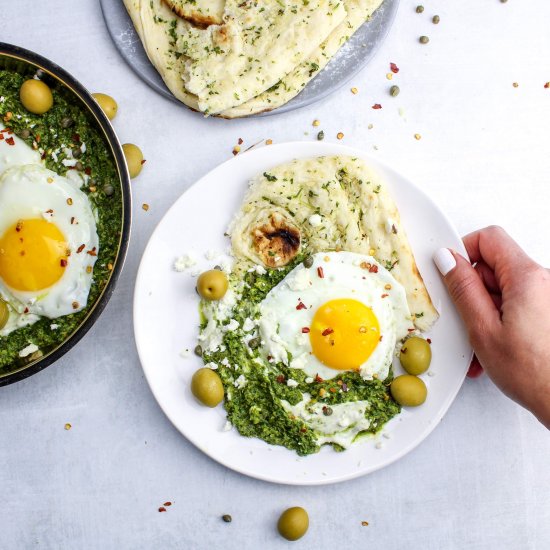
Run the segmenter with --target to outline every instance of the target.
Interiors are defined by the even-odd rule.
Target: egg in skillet
[[[369,256],[348,252],[315,253],[311,267],[299,264],[276,286],[267,295],[260,305],[260,332],[264,357],[269,362],[281,362],[290,367],[304,370],[310,377],[333,378],[343,371],[358,371],[365,380],[387,378],[397,342],[414,329],[404,289],[386,269]]]
[[[99,247],[95,217],[87,197],[71,179],[59,175],[43,166],[38,155],[22,141],[13,136],[14,144],[6,148],[0,147],[0,297],[9,307],[9,318],[0,333],[3,337],[16,329],[34,322],[43,317],[53,319],[82,310],[86,305],[92,281],[92,274]]]

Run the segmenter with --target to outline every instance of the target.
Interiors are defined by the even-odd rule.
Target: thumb
[[[482,280],[468,260],[457,253],[446,248],[438,249],[433,257],[434,262],[443,277],[444,282],[454,303],[466,326],[473,344],[483,341],[483,337],[488,333],[501,317],[491,297]]]

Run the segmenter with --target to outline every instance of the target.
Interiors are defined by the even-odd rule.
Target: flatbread
[[[204,27],[213,24],[221,24],[223,21],[223,17],[225,5],[225,0],[164,0],[168,7],[179,16],[196,25]]]
[[[258,246],[257,234],[276,217],[281,228],[287,225],[298,229],[302,249],[308,253],[342,250],[370,255],[387,268],[406,291],[407,299],[417,329],[427,331],[439,317],[431,300],[418,269],[395,203],[382,180],[360,159],[343,156],[333,156],[297,160],[276,167],[253,179],[239,211],[232,222],[229,229],[237,271],[249,269],[252,264],[274,267],[273,262],[266,261],[265,250]],[[284,265],[278,255],[279,260],[275,267]],[[291,259],[289,255],[282,260]],[[272,251],[271,258],[277,253]]]

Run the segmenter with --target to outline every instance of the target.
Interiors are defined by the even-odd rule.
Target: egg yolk
[[[63,234],[56,225],[43,219],[20,220],[6,231],[0,238],[0,278],[12,289],[20,291],[36,291],[48,288],[58,281],[64,274],[68,262],[67,255],[68,245]]]
[[[324,365],[337,370],[357,370],[370,356],[380,341],[380,330],[378,321],[372,309],[361,302],[351,299],[336,299],[327,302],[318,308],[314,315],[309,334],[313,353]]]

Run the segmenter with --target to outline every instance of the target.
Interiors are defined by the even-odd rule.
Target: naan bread
[[[176,39],[189,31],[190,24],[172,12],[163,0],[123,0],[149,58],[174,96],[194,110],[199,110],[198,98],[187,90],[181,77],[189,60],[176,46]],[[347,15],[343,22],[332,31],[326,40],[313,51],[310,56],[269,89],[247,101],[217,114],[225,118],[236,118],[274,109],[287,102],[299,93],[312,78],[324,67],[339,48],[372,13],[380,4],[382,0],[343,0]]]
[[[170,9],[178,15],[196,25],[204,27],[213,24],[221,24],[223,21],[223,17],[225,5],[225,0],[164,0]]]
[[[252,99],[277,83],[294,68],[305,60],[314,49],[325,40],[332,30],[341,23],[346,15],[343,3],[338,0],[311,0],[297,3],[293,0],[264,0],[260,2],[237,0],[226,0],[223,25],[211,25],[204,30],[189,26],[186,33],[179,36],[177,42],[178,51],[188,57],[182,76],[186,90],[198,97],[199,109],[207,114],[215,114]]]
[[[258,236],[275,218],[277,227],[297,227],[298,235],[293,234],[292,243],[298,238],[302,249],[310,253],[343,250],[374,256],[405,288],[410,309],[415,316],[414,323],[419,330],[428,330],[437,319],[438,315],[419,272],[396,206],[383,181],[360,159],[343,156],[334,156],[298,160],[276,167],[253,179],[240,209],[229,228],[234,255],[237,259],[236,270],[247,270],[252,263],[274,268],[286,264],[295,254],[279,255],[277,249],[271,251],[264,246],[258,246]],[[278,240],[287,240],[284,231],[275,233]]]

